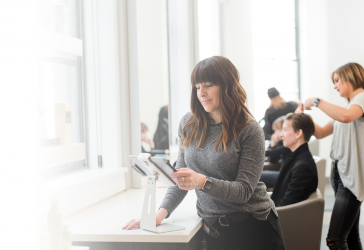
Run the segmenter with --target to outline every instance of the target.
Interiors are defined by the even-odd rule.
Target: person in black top
[[[303,114],[288,114],[284,123],[281,135],[284,146],[289,148],[293,153],[286,157],[284,160],[283,166],[273,190],[272,199],[275,203],[276,207],[284,206],[296,203],[306,199],[317,189],[318,183],[318,176],[315,162],[309,150],[307,143],[315,131],[315,126],[312,119],[309,115],[301,113]]]
[[[269,157],[269,162],[272,163],[278,163],[280,159],[281,160],[287,155],[291,153],[290,149],[285,147],[284,148],[283,142],[280,136],[280,134],[282,130],[283,124],[285,120],[285,116],[281,116],[274,121],[272,127],[274,131],[274,132],[271,138],[271,143],[265,153],[265,156]]]
[[[161,154],[168,155],[169,153],[169,149],[155,149],[154,141],[149,138],[147,134],[148,130],[148,128],[146,124],[145,123],[141,123],[141,142],[144,142],[150,146],[150,150],[148,152],[143,146],[142,144],[141,148],[141,152],[144,153],[148,153],[152,155],[150,156],[156,156],[154,155]]]
[[[168,104],[160,109],[158,123],[156,131],[154,135],[153,140],[155,145],[155,149],[158,149],[165,150],[169,149],[169,131],[168,112]]]
[[[268,156],[269,162],[273,164],[268,170],[263,170],[260,180],[266,184],[267,188],[273,188],[279,175],[282,164],[283,161],[279,162],[279,161],[285,159],[283,158],[292,153],[289,148],[284,147],[283,142],[280,136],[285,118],[285,116],[281,116],[274,121],[272,126],[274,130],[274,134],[272,136],[271,140],[271,144],[265,152],[265,156]]]
[[[270,140],[272,135],[274,132],[272,128],[272,125],[275,120],[281,116],[283,116],[289,113],[294,113],[298,105],[294,102],[286,102],[280,95],[280,94],[277,89],[273,87],[273,88],[268,89],[268,95],[271,100],[271,103],[269,107],[266,111],[264,119],[265,123],[264,127],[263,128],[265,134],[265,138],[266,140]]]

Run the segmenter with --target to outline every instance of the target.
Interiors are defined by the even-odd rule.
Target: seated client
[[[269,156],[269,162],[275,164],[273,163],[278,163],[272,167],[270,166],[269,170],[263,170],[260,180],[266,184],[267,188],[273,188],[279,175],[282,165],[283,161],[278,164],[279,160],[283,160],[285,156],[291,154],[291,149],[284,147],[283,142],[280,136],[285,118],[285,116],[281,116],[274,121],[272,126],[274,133],[271,138],[271,143],[269,147],[265,152],[265,156]]]
[[[307,143],[315,130],[314,122],[310,116],[302,113],[303,114],[288,114],[283,125],[283,129],[280,135],[283,141],[283,145],[291,150],[292,154],[288,155],[284,160],[282,168],[277,180],[271,197],[277,207],[293,204],[305,200],[317,189],[318,181],[317,171],[315,162],[309,150]]]
[[[284,147],[282,139],[280,135],[282,131],[283,124],[285,120],[285,116],[282,116],[278,118],[273,122],[272,128],[274,132],[271,138],[271,143],[267,150],[265,152],[265,156],[269,157],[269,161],[272,163],[278,163],[278,161],[283,159],[283,158],[291,153],[291,149]]]

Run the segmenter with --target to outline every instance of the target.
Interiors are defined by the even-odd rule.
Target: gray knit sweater
[[[277,214],[274,203],[267,194],[265,184],[259,181],[263,168],[265,151],[263,130],[255,120],[250,121],[246,127],[240,131],[237,140],[233,140],[227,144],[227,151],[221,150],[213,150],[216,142],[210,143],[222,132],[222,123],[215,124],[212,119],[205,144],[202,150],[196,148],[197,142],[185,148],[179,147],[179,151],[176,168],[189,168],[197,172],[212,178],[213,184],[211,190],[207,192],[195,189],[197,197],[197,207],[198,215],[209,225],[214,224],[218,217],[222,215],[227,215],[239,212],[245,212],[250,213],[256,218],[260,220],[266,220],[271,209]],[[186,195],[188,191],[182,190],[175,186],[169,188],[161,205],[168,211],[168,217],[182,201]],[[181,137],[182,129],[186,121],[191,114],[189,111],[181,120],[179,127],[179,136]]]

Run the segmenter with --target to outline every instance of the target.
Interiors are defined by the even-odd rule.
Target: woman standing
[[[321,139],[333,133],[332,149],[330,156],[333,160],[332,165],[331,182],[336,197],[327,238],[327,244],[330,249],[362,249],[362,246],[359,235],[359,221],[361,204],[364,198],[364,119],[363,115],[364,105],[364,70],[362,66],[356,63],[348,63],[335,71],[332,75],[332,80],[334,84],[334,88],[339,92],[340,96],[348,99],[349,103],[346,109],[327,102],[318,98],[311,98],[306,100],[304,108],[310,110],[312,106],[316,106],[333,119],[323,127],[315,124],[315,134],[316,138]],[[302,112],[304,107],[300,107],[296,112]]]
[[[214,56],[198,63],[194,69],[191,76],[192,91],[191,96],[191,113],[187,113],[182,119],[179,126],[180,144],[177,163],[178,172],[173,174],[174,180],[178,183],[178,187],[170,187],[157,214],[157,224],[161,223],[164,218],[168,217],[181,202],[189,190],[195,190],[197,197],[197,208],[198,214],[204,221],[204,230],[208,249],[284,249],[283,237],[274,204],[267,193],[265,185],[259,180],[263,168],[265,147],[263,131],[259,125],[253,118],[246,105],[247,97],[245,92],[239,82],[239,74],[236,68],[226,57]],[[132,220],[123,228],[130,229],[139,224],[139,220]]]

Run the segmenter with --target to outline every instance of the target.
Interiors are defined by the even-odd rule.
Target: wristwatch
[[[207,177],[205,181],[204,185],[201,190],[207,192],[205,191],[210,191],[213,184],[212,179],[211,177]]]
[[[313,106],[317,107],[318,103],[322,100],[320,98],[316,98],[313,104]]]

